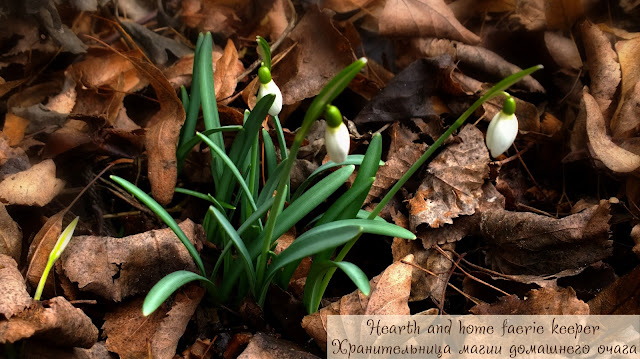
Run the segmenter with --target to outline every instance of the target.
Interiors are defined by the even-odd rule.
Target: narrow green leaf
[[[262,134],[264,146],[265,163],[266,171],[266,178],[269,178],[274,173],[277,166],[277,162],[274,144],[273,143],[269,134],[264,128]]]
[[[184,160],[193,147],[200,143],[201,139],[198,137],[194,136],[184,143],[179,146],[177,152],[177,157]],[[242,130],[242,126],[230,125],[232,126],[223,126],[206,130],[200,133],[206,136],[217,132],[240,131]]]
[[[271,71],[271,52],[270,47],[268,43],[265,39],[260,36],[257,36],[256,39],[258,46],[258,52],[261,57],[265,67]]]
[[[231,172],[236,179],[236,180],[245,193],[254,212],[257,208],[250,191],[244,179],[234,164],[231,160],[221,148],[217,146],[214,142],[205,136],[199,133],[196,133],[197,136],[210,147],[213,152],[215,152],[218,157],[226,166]]]
[[[219,115],[218,113],[213,74],[212,45],[213,47],[211,33],[207,32],[202,43],[202,47],[200,51],[200,58],[196,60],[198,67],[198,81],[202,98],[202,110],[205,129],[210,129],[220,127]],[[214,183],[218,184],[223,175],[220,160],[212,151],[212,160],[211,167]],[[215,145],[224,150],[224,142],[221,133],[212,133],[208,137]]]
[[[193,258],[202,275],[207,275],[206,274],[202,260],[193,244],[189,240],[177,223],[163,207],[143,191],[130,182],[117,176],[111,175],[110,178],[138,199],[150,209],[170,228],[171,228]]]
[[[220,202],[213,197],[209,194],[206,194],[199,192],[183,188],[176,187],[174,192],[192,196],[210,202],[215,205],[218,209],[223,210],[223,208],[234,210],[236,208],[229,204],[224,202]]]
[[[185,111],[188,111],[189,105],[189,96],[185,87],[183,86],[180,87],[181,95],[181,100]]]
[[[275,198],[271,197],[264,202],[264,203],[260,204],[254,213],[249,217],[243,223],[237,230],[238,234],[242,236],[245,230],[246,230],[254,223],[259,219],[263,217],[268,211],[272,205]]]
[[[211,290],[216,286],[210,281],[204,277],[195,273],[187,271],[177,271],[167,275],[154,285],[145,298],[142,308],[142,312],[144,316],[148,316],[161,306],[164,301],[178,289],[182,286],[190,282],[197,280],[203,282],[208,289]]]
[[[191,94],[189,102],[188,110],[186,110],[186,118],[181,130],[181,135],[179,143],[180,145],[185,143],[194,136],[198,117],[200,111],[201,99],[199,81],[200,76],[198,68],[198,62],[201,57],[200,52],[204,40],[204,36],[201,32],[198,37],[194,57],[193,71],[191,89]],[[185,158],[178,157],[179,168],[181,168]]]
[[[314,262],[317,266],[319,270],[320,278],[331,268],[339,268],[348,276],[361,292],[367,297],[370,293],[370,285],[369,280],[365,273],[357,266],[353,263],[341,261],[342,262],[336,262],[328,260]],[[316,311],[322,298],[322,293],[319,292],[321,280],[317,280],[313,282],[306,282],[313,287],[310,304],[305,302],[308,313],[310,314]]]

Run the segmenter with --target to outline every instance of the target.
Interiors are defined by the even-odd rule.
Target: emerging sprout
[[[495,158],[507,150],[513,143],[518,133],[518,121],[515,115],[515,110],[516,106],[515,101],[510,95],[504,101],[502,110],[495,115],[489,124],[486,137],[486,144],[491,154],[491,156]]]
[[[342,121],[342,116],[338,108],[332,105],[327,105],[325,111],[325,117],[327,125],[325,131],[325,145],[328,153],[331,160],[337,163],[341,163],[345,161],[349,152],[350,142],[349,133],[347,128]]]
[[[272,116],[277,116],[280,112],[282,108],[282,96],[281,92],[279,88],[272,79],[270,71],[265,65],[262,65],[258,71],[258,75],[260,82],[257,98],[258,101],[263,97],[269,94],[272,94],[276,96],[274,101],[268,112]]]

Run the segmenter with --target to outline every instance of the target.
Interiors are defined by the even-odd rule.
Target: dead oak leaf
[[[585,90],[583,93],[583,101],[586,114],[586,131],[590,145],[598,159],[603,162],[605,166],[615,172],[622,173],[626,173],[631,172],[640,167],[640,155],[635,154],[615,144],[607,134],[605,120],[596,99]]]
[[[54,162],[51,159],[43,161],[27,170],[9,176],[0,183],[0,202],[11,205],[43,206],[49,203],[64,188],[64,181],[55,177],[56,167]]]
[[[591,83],[590,90],[604,116],[605,120],[609,121],[615,107],[611,106],[614,100],[614,96],[621,81],[621,72],[617,54],[613,49],[609,40],[598,26],[587,21],[582,23],[581,28],[589,72]]]
[[[182,336],[190,319],[204,294],[205,290],[196,285],[192,284],[179,291],[170,307],[166,303],[148,317],[143,316],[141,310],[143,298],[139,298],[120,305],[112,312],[106,314],[102,329],[107,337],[106,346],[109,351],[117,353],[122,358],[144,358],[149,357],[163,359],[169,359],[174,357],[179,340]]]
[[[0,294],[0,318],[9,319],[13,316],[21,312],[30,305],[33,301],[26,289],[26,285],[20,271],[18,270],[16,261],[7,255],[0,254]]]
[[[487,258],[493,268],[507,274],[527,274],[540,275],[556,273],[594,263],[611,255],[612,251],[612,243],[609,239],[609,203],[603,200],[597,205],[592,206],[578,213],[559,219],[552,218],[532,213],[491,210],[483,213],[480,225],[481,235],[488,243]]]
[[[472,125],[466,125],[458,135],[459,143],[451,144],[429,163],[426,176],[415,195],[409,202],[410,218],[410,229],[415,232],[419,231],[419,226],[424,224],[436,229],[446,223],[453,223],[452,219],[462,215],[470,215],[474,213],[479,204],[479,199],[482,195],[482,186],[489,172],[489,155],[485,145],[481,131]]]
[[[237,83],[238,76],[244,71],[244,67],[240,61],[237,50],[232,40],[229,39],[225,47],[223,55],[218,60],[215,67],[214,77],[215,91],[217,101],[222,104],[227,104],[231,101],[230,97],[234,94]]]
[[[371,293],[368,298],[358,290],[344,296],[339,300],[327,306],[312,314],[305,316],[302,321],[302,326],[305,330],[317,343],[321,347],[326,347],[327,337],[327,315],[410,315],[408,303],[411,289],[411,282],[413,267],[400,261],[398,261],[387,267],[384,272],[370,280]],[[413,255],[409,255],[402,260],[409,262],[413,261]]]
[[[379,24],[380,34],[386,36],[399,36],[412,37],[416,36],[425,37],[434,37],[451,39],[461,41],[465,43],[474,44],[480,43],[480,38],[461,24],[456,18],[451,10],[443,0],[388,0],[385,5],[379,20]]]
[[[576,292],[571,288],[562,288],[557,290],[549,288],[542,288],[540,289],[535,289],[527,293],[524,300],[519,299],[516,295],[501,297],[497,303],[493,304],[479,304],[470,309],[473,314],[480,315],[589,315],[589,306],[584,302],[576,298]]]
[[[79,289],[92,292],[110,300],[119,301],[127,297],[150,290],[153,285],[167,274],[179,270],[190,270],[195,272],[196,268],[192,258],[172,230],[168,229],[154,230],[122,238],[90,236],[83,236],[73,237],[60,259],[64,275],[70,280],[78,284]],[[202,239],[202,229],[191,221],[187,220],[178,224],[193,243]]]
[[[56,297],[47,301],[41,302],[34,302],[29,308],[7,320],[0,321],[0,344],[13,343],[19,340],[33,337],[40,338],[47,341],[52,345],[64,347],[74,347],[91,348],[98,340],[98,330],[93,324],[90,318],[80,309],[74,307],[64,297]]]
[[[271,336],[263,333],[256,333],[251,339],[247,347],[237,358],[240,359],[315,359],[319,357],[307,352],[290,342],[280,339]]]
[[[20,261],[22,246],[22,232],[19,226],[11,217],[8,213],[3,203],[0,203],[0,255],[7,255],[11,257],[16,261]]]

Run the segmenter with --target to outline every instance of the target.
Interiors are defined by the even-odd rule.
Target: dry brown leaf
[[[581,0],[548,0],[544,2],[545,6],[545,16],[547,28],[553,30],[557,29],[564,30],[570,30],[577,20],[583,16],[584,12],[583,4]]]
[[[614,138],[626,138],[636,135],[640,126],[640,84],[640,61],[638,61],[638,55],[640,52],[640,37],[624,41],[618,41],[615,45],[616,50],[620,64],[622,77],[622,81],[620,101],[611,123],[612,134]]]
[[[230,97],[234,94],[237,83],[237,77],[244,71],[244,67],[239,60],[237,51],[233,42],[230,38],[227,42],[223,55],[217,60],[214,73],[215,94],[217,102],[227,105],[231,101]]]
[[[0,255],[6,255],[12,257],[16,262],[20,261],[22,246],[22,233],[19,226],[11,217],[8,213],[4,205],[0,203]]]
[[[632,229],[631,233],[630,235],[633,240],[635,244],[632,250],[640,259],[640,224],[636,224]]]
[[[379,24],[380,34],[386,36],[425,37],[435,37],[456,40],[470,44],[476,44],[481,42],[480,38],[461,24],[455,17],[452,11],[443,0],[388,0],[379,19]]]
[[[148,291],[158,281],[166,275],[177,270],[184,270],[197,271],[194,262],[184,246],[171,230],[171,229],[154,230],[122,238],[87,236],[73,237],[60,259],[61,265],[65,276],[73,282],[78,284],[79,290],[92,292],[110,300],[119,301],[130,296]],[[201,227],[186,219],[180,226],[192,242],[201,241],[203,235]]]
[[[328,8],[336,12],[341,13],[345,13],[363,8],[374,0],[323,0],[319,4],[320,8]]]
[[[5,139],[3,131],[0,135],[0,181],[4,180],[7,176],[26,170],[31,167],[28,157],[23,149],[11,147],[11,139]],[[6,128],[6,122],[5,124],[5,130]]]
[[[62,221],[68,209],[65,209],[48,218],[44,225],[38,232],[30,245],[27,257],[27,261],[29,264],[26,275],[27,282],[33,287],[37,286],[48,260],[48,257],[62,231]],[[51,271],[45,285],[44,292],[45,295],[50,295],[53,291],[54,282],[53,277],[53,271]]]
[[[74,347],[91,348],[98,340],[98,330],[93,324],[90,318],[80,309],[73,307],[64,297],[56,297],[44,302],[35,302],[29,308],[7,320],[0,321],[0,344],[13,343],[19,340],[33,337],[48,341],[50,345],[65,347]]]
[[[545,45],[554,62],[561,68],[575,70],[579,70],[583,65],[580,54],[574,41],[573,40],[558,33],[549,31],[544,32],[544,39]]]
[[[134,65],[127,58],[106,49],[96,48],[91,48],[84,60],[73,64],[67,71],[67,74],[77,83],[89,88],[97,89],[107,87],[114,89],[118,89],[123,92],[128,93],[134,92],[143,88],[148,84],[140,74]],[[136,52],[126,52],[126,56],[137,57],[141,55]],[[95,70],[100,68],[100,72]]]
[[[26,285],[14,259],[4,254],[0,254],[0,294],[0,319],[9,319],[13,316],[21,312],[30,305],[33,301],[26,289]],[[2,325],[0,320],[0,328]]]
[[[44,358],[51,359],[114,359],[114,357],[106,348],[104,342],[98,342],[89,349],[80,348],[76,347],[72,348],[65,348],[53,346],[49,343],[39,341],[29,340],[28,345],[24,348],[23,359],[40,359]]]
[[[251,339],[247,347],[236,359],[314,359],[319,357],[305,351],[293,343],[280,339],[271,336],[263,333],[256,333]]]
[[[120,305],[112,312],[106,314],[102,329],[107,337],[106,344],[108,350],[116,353],[123,359],[132,358],[173,358],[176,353],[178,341],[183,334],[190,319],[204,294],[205,290],[194,284],[191,284],[178,292],[171,306],[165,304],[148,317],[143,316],[141,310],[143,298],[138,298]]]
[[[305,99],[317,95],[330,79],[355,59],[349,42],[334,26],[330,18],[313,7],[302,18],[282,45],[283,48],[296,44],[292,51],[278,63],[274,65],[272,70],[273,78],[280,88],[283,96],[283,104],[291,105]]]
[[[584,91],[583,96],[584,105],[586,113],[586,130],[590,145],[598,159],[603,162],[605,166],[615,172],[622,173],[626,173],[631,172],[640,167],[640,156],[624,149],[616,145],[607,134],[606,125],[601,110],[595,98],[586,91]]]
[[[408,301],[411,289],[412,266],[398,261],[387,267],[384,272],[370,280],[371,292],[369,297],[365,296],[358,290],[344,296],[339,300],[320,310],[303,318],[302,326],[305,330],[317,343],[322,348],[326,348],[327,336],[327,315],[410,315]],[[413,261],[413,254],[402,259],[408,262]]]
[[[16,146],[21,142],[24,137],[27,128],[29,124],[28,120],[14,114],[7,112],[5,116],[5,120],[2,132],[7,138],[10,146]]]
[[[477,305],[470,309],[473,314],[480,315],[589,315],[589,305],[576,298],[576,292],[571,288],[562,288],[558,290],[547,288],[535,289],[526,294],[524,300],[519,299],[516,295],[501,297],[497,303],[493,304],[483,304]]]
[[[462,215],[472,215],[479,205],[479,200],[482,195],[482,186],[489,172],[489,155],[485,145],[482,133],[474,125],[467,125],[458,133],[459,143],[451,144],[429,163],[427,175],[414,196],[409,202],[410,218],[410,229],[414,232],[419,232],[422,224],[426,225],[432,228],[437,228],[446,223],[453,223],[452,219]]]
[[[249,6],[251,11],[256,4],[249,0],[228,1],[224,0],[186,0],[182,2],[182,11],[181,18],[186,25],[193,28],[197,28],[201,32],[209,31],[213,33],[220,33],[222,37],[227,38],[234,34],[237,29],[248,26],[243,20],[246,11]]]
[[[629,273],[619,279],[611,285],[602,291],[595,297],[588,302],[591,314],[596,315],[638,315],[640,312],[640,301],[637,300],[640,296],[640,286],[637,284],[640,283],[640,265]]]
[[[515,8],[515,0],[484,0],[480,1],[474,0],[457,0],[448,4],[455,16],[459,21],[463,22],[475,16],[483,16],[487,13],[500,13],[513,11]]]
[[[494,269],[509,274],[528,274],[539,275],[550,274],[594,263],[611,255],[612,251],[612,243],[609,239],[609,202],[602,200],[599,205],[594,205],[583,211],[560,219],[556,219],[536,214],[524,212],[512,212],[504,210],[490,210],[483,213],[480,227],[482,236],[487,240],[489,246],[488,259]]]
[[[529,31],[534,31],[543,30],[546,26],[545,0],[515,0],[515,10],[509,17],[510,28],[523,28]]]
[[[618,62],[618,57],[605,34],[597,26],[586,21],[582,23],[581,28],[589,72],[591,83],[590,91],[597,103],[606,121],[610,121],[612,114],[615,109],[612,105],[614,101],[614,97],[621,80],[620,64]]]
[[[11,205],[15,204],[31,206],[43,206],[49,203],[64,188],[64,181],[56,178],[56,165],[51,159],[43,161],[27,170],[11,175],[4,179],[0,184],[0,202]]]

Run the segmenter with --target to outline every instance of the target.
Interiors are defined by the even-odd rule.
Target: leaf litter
[[[637,314],[638,255],[640,138],[638,35],[630,5],[620,2],[611,13],[599,2],[386,0],[339,2],[322,0],[320,8],[298,1],[244,1],[186,0],[158,5],[120,0],[118,18],[112,8],[96,1],[74,2],[66,8],[49,1],[6,9],[11,13],[0,35],[7,48],[0,57],[0,100],[4,111],[0,153],[0,278],[0,340],[29,342],[28,355],[59,357],[172,357],[177,353],[189,354],[186,344],[201,341],[199,352],[214,357],[320,357],[326,341],[326,314],[411,314],[418,307],[433,312],[456,314],[585,314]],[[238,318],[231,308],[220,308],[212,321],[195,325],[197,308],[211,308],[200,286],[188,286],[166,303],[157,314],[145,321],[139,309],[146,292],[162,275],[177,269],[196,270],[180,242],[127,195],[116,199],[105,182],[90,186],[77,204],[64,208],[87,182],[82,178],[111,162],[121,160],[110,172],[130,178],[170,210],[205,257],[215,255],[215,246],[201,239],[201,205],[173,192],[176,185],[208,191],[206,167],[210,157],[202,150],[193,151],[179,177],[174,153],[185,112],[175,90],[191,84],[195,35],[200,30],[213,31],[216,42],[213,51],[214,82],[223,124],[241,124],[243,109],[254,105],[256,77],[248,71],[257,61],[253,40],[256,34],[283,45],[274,50],[273,74],[285,97],[282,119],[287,139],[292,136],[309,101],[335,73],[361,55],[370,57],[369,64],[337,101],[352,126],[352,154],[362,153],[374,131],[383,135],[385,165],[380,170],[366,201],[369,209],[467,107],[501,78],[540,62],[546,69],[514,86],[521,135],[505,155],[491,160],[483,143],[488,121],[499,108],[502,98],[489,102],[414,175],[380,216],[415,232],[418,241],[402,240],[354,248],[352,261],[364,267],[373,291],[369,297],[334,279],[320,311],[304,318],[300,324],[321,348],[312,348],[273,323],[295,311],[309,261],[299,268],[279,313],[244,312],[257,318]],[[44,302],[34,302],[29,295],[38,281],[47,256],[67,214],[81,215],[81,225],[47,285]],[[324,160],[321,135],[309,139],[294,169],[300,182]],[[54,350],[43,338],[53,331],[65,333]],[[300,226],[279,244],[283,247],[305,229]],[[223,322],[238,331],[230,335],[220,331]],[[298,343],[273,338],[279,334]],[[91,323],[105,323],[99,330]]]

